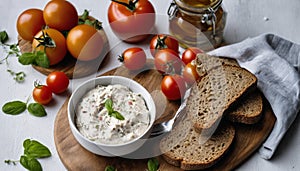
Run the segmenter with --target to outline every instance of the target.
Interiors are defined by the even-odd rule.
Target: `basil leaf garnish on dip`
[[[107,99],[105,102],[105,108],[107,109],[108,113],[108,115],[114,117],[119,120],[123,120],[125,119],[123,115],[122,115],[118,112],[113,109],[113,101],[111,99]]]

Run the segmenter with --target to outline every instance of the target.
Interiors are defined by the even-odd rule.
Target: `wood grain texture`
[[[85,149],[77,142],[72,134],[68,123],[67,114],[67,106],[69,97],[58,112],[57,115],[54,126],[54,140],[60,159],[68,170],[103,170],[108,165],[113,165],[119,170],[124,170],[137,171],[146,170],[147,166],[147,159],[127,159],[119,157],[105,157],[93,154]],[[264,109],[263,116],[259,123],[252,125],[235,124],[236,130],[236,134],[235,141],[229,152],[224,157],[221,161],[208,170],[231,170],[237,167],[241,164],[252,154],[257,150],[269,134],[272,129],[276,119],[268,103],[264,101],[265,105]],[[148,61],[148,69],[140,73],[133,73],[122,67],[115,69],[104,74],[105,75],[122,75],[140,82],[150,92],[155,92],[153,94],[157,105],[164,103],[165,99],[158,99],[163,97],[159,94],[160,88],[160,83],[162,76],[155,70],[151,69],[153,66],[153,62]],[[162,115],[156,122],[161,122],[171,117],[177,110],[180,104],[178,101],[172,102],[167,101],[167,106],[164,110]],[[180,169],[165,162],[159,155],[158,159],[160,163],[160,170],[167,171],[179,171]]]
[[[104,47],[102,53],[101,53],[99,58],[91,61],[78,61],[69,54],[67,54],[63,60],[57,64],[49,67],[50,68],[44,68],[39,66],[33,65],[32,66],[34,69],[43,74],[46,75],[54,71],[61,71],[65,73],[69,78],[79,78],[93,74],[97,72],[101,67],[101,63],[106,59],[109,54],[109,46],[106,34],[105,34],[104,30],[97,31],[101,34],[104,40]],[[30,52],[32,52],[32,42],[24,40],[19,35],[18,37],[18,42],[21,53]]]

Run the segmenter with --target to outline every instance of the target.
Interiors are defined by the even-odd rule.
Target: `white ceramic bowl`
[[[123,156],[131,153],[135,151],[142,146],[147,139],[150,134],[151,129],[155,120],[156,115],[156,111],[155,104],[149,92],[141,85],[134,80],[119,76],[103,76],[91,79],[81,84],[72,94],[69,101],[68,106],[68,118],[71,130],[74,136],[79,143],[85,148],[91,152],[103,156]],[[141,94],[145,101],[148,108],[150,112],[150,121],[149,126],[144,134],[135,139],[125,143],[121,144],[110,144],[112,145],[97,143],[92,141],[82,135],[78,130],[75,124],[75,113],[77,104],[86,93],[97,85],[109,85],[111,84],[120,84],[129,87],[131,91]]]

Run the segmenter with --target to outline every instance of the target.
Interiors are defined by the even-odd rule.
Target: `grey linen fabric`
[[[247,69],[254,74],[255,74],[258,79],[258,87],[262,92],[271,105],[273,111],[277,119],[272,132],[259,150],[262,158],[267,159],[271,158],[284,135],[296,117],[299,112],[300,102],[299,98],[300,84],[300,75],[299,71],[300,67],[300,45],[294,43],[272,34],[264,34],[257,37],[247,39],[239,43],[226,46],[216,49],[208,53],[209,55],[224,56],[237,59],[240,66]]]

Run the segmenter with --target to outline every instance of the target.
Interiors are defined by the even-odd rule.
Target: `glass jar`
[[[181,46],[185,48],[190,47],[198,47],[204,50],[211,50],[219,46],[222,42],[223,38],[223,34],[226,22],[226,13],[222,7],[222,0],[173,0],[169,7],[168,11],[169,19],[169,30],[171,35],[175,36],[178,40]]]

